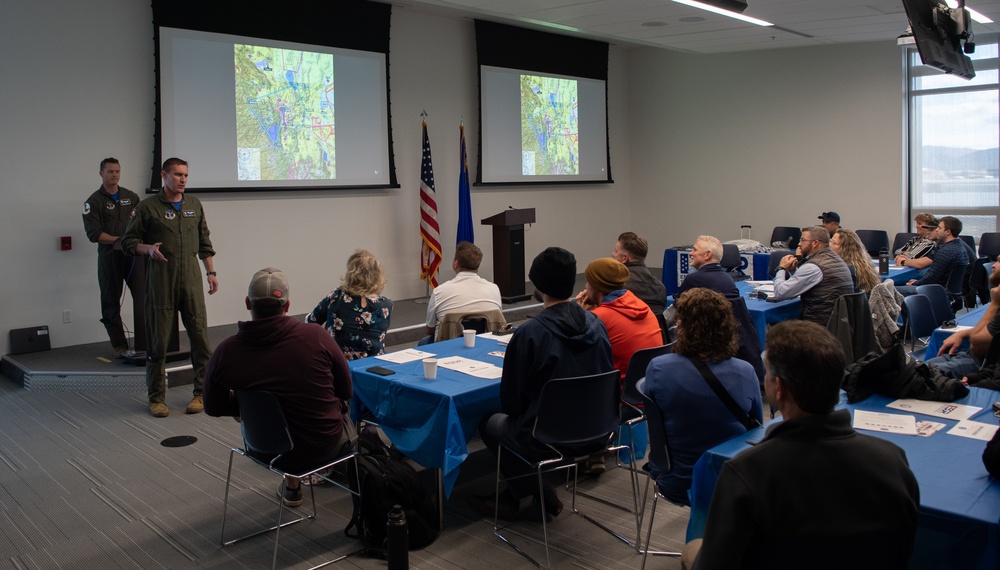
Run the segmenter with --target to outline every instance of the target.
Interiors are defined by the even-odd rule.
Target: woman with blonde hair
[[[381,294],[387,281],[379,261],[367,250],[359,249],[348,259],[346,272],[339,287],[322,300],[306,318],[306,322],[322,324],[338,344],[348,361],[375,355],[383,354],[385,336],[390,324],[390,318],[393,302]]]
[[[872,289],[880,283],[880,279],[875,269],[873,261],[868,255],[860,239],[854,231],[843,229],[839,229],[830,239],[830,249],[841,257],[851,271],[855,284],[855,290],[870,294]]]

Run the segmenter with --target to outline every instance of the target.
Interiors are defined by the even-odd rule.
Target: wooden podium
[[[482,220],[481,224],[493,226],[493,246],[494,280],[499,289],[503,303],[512,303],[528,299],[532,296],[525,293],[525,282],[524,225],[535,222],[535,208],[509,209]]]

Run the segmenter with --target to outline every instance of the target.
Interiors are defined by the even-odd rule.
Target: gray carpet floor
[[[268,568],[271,561],[273,534],[263,535],[223,549],[220,545],[221,518],[229,448],[242,444],[238,425],[233,419],[183,414],[191,386],[173,386],[167,393],[171,416],[159,420],[148,415],[144,390],[26,390],[7,376],[0,376],[0,569]],[[411,568],[525,568],[531,565],[493,535],[492,520],[484,520],[466,504],[467,497],[493,492],[496,459],[475,439],[445,510],[445,530],[430,547],[409,553]],[[279,568],[307,568],[359,549],[361,544],[343,533],[353,508],[348,494],[331,486],[316,488],[318,517],[282,530],[278,561]],[[549,527],[552,561],[555,568],[638,568],[642,558],[624,544],[570,512],[568,492],[560,490],[567,509]],[[277,514],[276,489],[279,477],[238,456],[234,467],[227,538],[272,523]],[[32,355],[46,371],[85,366],[121,371],[122,363],[99,360],[107,350],[103,342]],[[689,511],[661,501],[657,509],[652,542],[655,549],[681,549]],[[627,471],[611,468],[598,479],[580,482],[581,489],[622,506],[632,499]],[[628,513],[582,496],[577,506],[623,534],[634,533],[634,521]],[[398,302],[393,325],[420,332],[426,306],[411,300]],[[335,566],[368,569],[386,568],[386,562],[357,553]],[[164,447],[160,442],[173,436],[193,436],[198,441],[186,447]],[[516,524],[514,529],[538,537],[542,525],[534,518]],[[650,558],[648,568],[679,569],[676,558]],[[211,329],[213,345],[236,329],[230,325]],[[541,545],[522,540],[518,544],[537,558],[544,555]],[[434,491],[433,471],[421,471],[428,494]],[[399,337],[394,349],[412,345],[411,339]],[[524,302],[525,319],[539,309]]]

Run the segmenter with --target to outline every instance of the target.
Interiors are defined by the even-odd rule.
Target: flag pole
[[[426,123],[427,113],[424,108],[421,113],[422,123],[422,143],[420,181],[420,225],[421,247],[421,279],[425,281],[425,299],[416,301],[421,304],[429,301],[430,290],[438,285],[436,275],[442,261],[442,249],[440,243],[440,230],[438,220],[438,211],[430,144]]]

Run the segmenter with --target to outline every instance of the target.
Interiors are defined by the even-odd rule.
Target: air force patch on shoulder
[[[83,215],[88,215],[91,211],[91,206],[89,202],[88,202],[84,204],[83,211]]]

